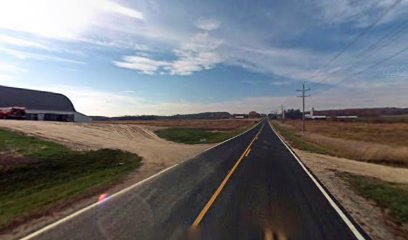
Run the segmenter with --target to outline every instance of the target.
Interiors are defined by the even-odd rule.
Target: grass
[[[0,155],[12,156],[12,160],[17,162],[22,159],[30,159],[30,161],[23,161],[8,168],[0,168],[0,230],[11,225],[45,213],[56,207],[64,205],[110,185],[141,165],[141,157],[135,154],[119,150],[103,149],[92,151],[73,151],[60,144],[0,129]]]
[[[37,138],[28,136],[5,130],[0,129],[0,152],[14,153],[18,155],[30,158],[43,159],[48,159],[55,155],[57,156],[62,154],[68,152],[68,149],[62,145],[50,141],[40,140]]]
[[[306,141],[299,135],[293,132],[277,125],[278,124],[273,124],[274,128],[294,147],[302,150],[320,154],[328,154],[328,151],[324,148],[316,144]]]
[[[188,144],[211,143],[216,143],[221,142],[230,138],[238,134],[241,131],[234,131],[216,132],[198,129],[182,128],[169,128],[165,129],[162,129],[154,131],[158,136],[167,140],[175,142]]]
[[[366,198],[374,201],[382,207],[388,210],[392,216],[402,223],[408,223],[408,190],[407,186],[386,182],[373,178],[366,177],[355,175],[348,174],[344,174],[343,177],[350,182],[353,188],[360,194]]]

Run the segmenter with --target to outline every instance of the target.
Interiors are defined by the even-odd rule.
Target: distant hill
[[[314,113],[315,115],[336,116],[350,116],[355,115],[361,117],[374,117],[392,115],[407,115],[408,113],[408,108],[402,108],[388,107],[386,108],[361,108],[349,109],[327,110],[315,110]]]
[[[143,120],[156,120],[177,119],[225,119],[232,118],[231,114],[227,112],[203,112],[205,113],[187,114],[179,114],[171,116],[146,115],[132,116],[109,117],[101,116],[91,116],[94,121],[122,121]]]

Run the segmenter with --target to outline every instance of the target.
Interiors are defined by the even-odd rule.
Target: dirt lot
[[[71,148],[80,150],[87,149],[113,148],[133,152],[143,157],[143,165],[139,170],[144,176],[148,176],[158,171],[174,164],[190,158],[202,151],[212,146],[211,144],[197,144],[193,145],[181,144],[167,141],[156,136],[153,132],[153,130],[164,127],[175,127],[196,128],[212,130],[236,130],[249,127],[257,120],[227,120],[182,120],[148,121],[114,122],[97,122],[89,124],[68,123],[56,122],[20,121],[4,120],[0,121],[0,127],[3,127],[51,140],[61,143]]]
[[[22,121],[1,121],[0,126],[15,130],[31,135],[37,136],[55,141],[74,149],[91,149],[110,148],[123,150],[136,153],[143,157],[144,164],[140,171],[155,172],[166,167],[189,158],[209,147],[209,145],[199,144],[201,145],[191,145],[179,144],[163,140],[155,135],[151,130],[153,127],[142,126],[133,124],[97,124],[99,123],[85,124],[50,122]]]

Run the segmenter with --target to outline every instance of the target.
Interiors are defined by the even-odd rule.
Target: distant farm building
[[[310,114],[305,114],[305,118],[311,120],[322,120],[327,119],[327,116],[319,115],[314,115],[314,108],[312,108],[310,112]]]
[[[247,114],[233,114],[233,116],[232,114],[233,118],[238,119],[245,119],[249,117]]]
[[[337,116],[334,118],[339,119],[356,119],[359,117],[354,115],[353,115],[351,116]]]
[[[28,120],[53,121],[78,122],[90,122],[91,118],[76,111],[71,101],[65,96],[61,94],[49,92],[32,90],[10,87],[0,86],[0,108],[25,108],[26,116],[24,117]]]

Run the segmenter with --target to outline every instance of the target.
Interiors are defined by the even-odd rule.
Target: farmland
[[[152,126],[156,127],[177,128],[185,128],[194,129],[222,131],[233,131],[247,128],[251,126],[259,120],[257,119],[220,119],[216,120],[156,120],[144,121],[140,120],[136,121],[117,121],[95,122],[101,124],[122,124],[131,125]]]
[[[344,157],[352,159],[382,164],[408,167],[408,123],[403,122],[399,123],[383,123],[361,122],[318,121],[306,121],[306,132],[303,137],[301,133],[301,121],[292,121],[285,121],[285,123],[275,122],[275,125],[291,137],[293,142],[297,143],[297,147],[304,150],[310,150],[310,146],[314,146],[312,152],[325,153],[335,156]]]
[[[335,138],[339,138],[347,140],[352,140],[376,143],[384,144],[394,146],[408,146],[408,123],[381,123],[361,122],[357,122],[349,121],[351,122],[339,121],[306,121],[307,133],[313,133]],[[301,127],[301,121],[285,121],[285,124],[294,130],[300,131]]]

